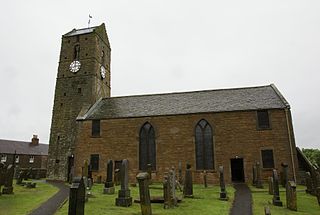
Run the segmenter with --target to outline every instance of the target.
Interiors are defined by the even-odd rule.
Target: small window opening
[[[34,163],[34,156],[30,156],[29,159],[29,163]]]
[[[97,137],[101,136],[100,135],[100,120],[92,120],[92,136]]]

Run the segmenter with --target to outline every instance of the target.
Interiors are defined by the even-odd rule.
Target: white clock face
[[[69,68],[72,73],[74,73],[78,72],[81,66],[81,63],[78,61],[77,60],[73,61],[70,65]]]
[[[105,79],[106,75],[106,69],[102,66],[101,65],[100,72],[102,79]]]

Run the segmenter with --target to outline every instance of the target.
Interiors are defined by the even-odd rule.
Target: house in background
[[[39,172],[39,177],[45,177],[46,175],[47,166],[48,148],[48,144],[39,143],[39,139],[37,135],[33,135],[31,142],[8,140],[0,139],[0,150],[1,162],[9,164],[12,164],[14,158],[15,165],[21,169],[26,169],[32,167],[35,171]]]

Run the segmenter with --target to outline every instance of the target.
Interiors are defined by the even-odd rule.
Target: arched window
[[[196,126],[195,131],[195,138],[196,158],[196,169],[199,170],[210,170],[214,169],[214,165],[213,144],[213,136],[212,129],[210,125],[206,120],[202,119],[203,120],[200,120]]]
[[[74,60],[79,60],[80,44],[79,46],[78,44],[74,46]]]
[[[156,151],[155,138],[155,134],[154,129],[151,124],[147,122],[142,126],[140,130],[139,141],[139,169],[142,170],[147,170],[147,164],[151,164],[152,165],[152,169],[155,170],[156,168]]]

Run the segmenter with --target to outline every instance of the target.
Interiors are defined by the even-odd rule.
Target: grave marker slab
[[[274,184],[273,189],[273,205],[277,206],[281,206],[283,205],[280,199],[279,190],[279,180],[277,172],[277,170],[273,169],[273,186]]]
[[[286,200],[287,208],[291,210],[297,211],[297,198],[296,187],[296,183],[293,181],[288,181],[286,187]]]
[[[221,188],[220,194],[220,198],[218,199],[226,201],[228,200],[226,189],[225,187],[224,174],[224,170],[223,166],[219,166],[219,172],[220,190]]]
[[[105,184],[103,193],[106,194],[113,194],[115,193],[115,189],[113,181],[113,175],[112,177],[113,171],[113,162],[112,160],[108,160],[107,165],[107,176]]]
[[[184,188],[183,193],[184,197],[191,198],[193,198],[193,183],[192,178],[191,165],[189,164],[187,164],[186,167],[184,186]]]
[[[125,159],[122,161],[121,170],[120,168],[121,175],[120,173],[121,181],[121,190],[118,191],[118,198],[116,198],[116,206],[127,207],[131,206],[132,204],[132,198],[130,195],[130,191],[128,185],[128,161],[129,160]]]
[[[70,188],[69,198],[69,202],[68,215],[84,215],[85,201],[85,197],[86,189],[84,183],[84,181],[82,177],[74,177],[73,182]]]
[[[139,173],[136,177],[138,181],[139,185],[140,202],[141,210],[141,214],[144,215],[152,215],[151,203],[150,198],[149,184],[150,180],[149,177],[150,177],[149,173],[143,172],[141,173]]]

